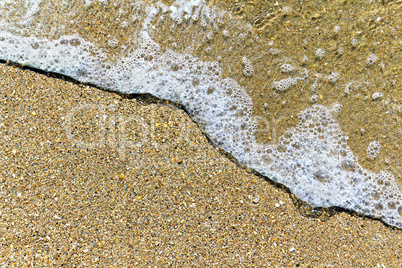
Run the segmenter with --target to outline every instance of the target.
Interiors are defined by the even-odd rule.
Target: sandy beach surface
[[[332,210],[313,212],[294,198],[285,190],[237,165],[215,149],[185,112],[167,103],[124,98],[119,95],[34,72],[2,64],[0,68],[0,181],[0,267],[151,267],[201,267],[400,267],[402,232],[379,221],[361,217],[345,212]]]

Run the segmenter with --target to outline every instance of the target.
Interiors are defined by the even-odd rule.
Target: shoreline
[[[382,222],[341,212],[327,218],[311,218],[302,216],[287,193],[261,178],[239,167],[212,147],[196,125],[183,110],[124,98],[116,94],[46,76],[35,72],[0,64],[0,104],[0,128],[2,153],[0,158],[1,182],[1,218],[0,266],[10,267],[25,264],[36,266],[58,266],[62,265],[123,267],[156,265],[195,266],[242,266],[327,267],[331,265],[345,267],[369,267],[373,266],[398,267],[402,236],[401,230],[386,226]]]

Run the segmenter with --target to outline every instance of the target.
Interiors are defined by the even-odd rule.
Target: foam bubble
[[[244,67],[243,72],[245,76],[252,76],[254,74],[254,70],[251,62],[247,57],[243,57],[242,60],[242,61],[244,65]]]
[[[290,78],[286,78],[279,81],[274,81],[273,86],[276,89],[280,91],[286,91],[288,88],[297,83],[297,79],[296,78],[288,77]]]
[[[321,48],[317,49],[315,53],[317,57],[319,57],[321,60],[323,58],[325,54],[325,50]]]
[[[378,59],[378,57],[374,54],[369,54],[366,60],[366,63],[369,65],[373,65]]]
[[[375,92],[374,94],[373,92],[372,99],[375,100],[376,100],[383,97],[383,93],[379,92]]]
[[[282,64],[280,67],[281,71],[284,72],[290,72],[294,70],[294,66],[291,64]]]
[[[331,82],[335,82],[340,78],[340,74],[336,72],[332,72],[328,77],[328,80]]]
[[[377,157],[379,153],[381,148],[381,144],[380,143],[376,141],[371,141],[367,149],[367,157],[373,160]]]

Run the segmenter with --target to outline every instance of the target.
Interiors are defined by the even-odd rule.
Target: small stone
[[[125,179],[125,175],[121,173],[119,176],[120,179]]]
[[[260,199],[259,195],[258,197],[257,195],[253,200],[254,205],[255,204],[259,203]]]
[[[291,252],[295,251],[295,249],[296,248],[292,247],[288,250]]]

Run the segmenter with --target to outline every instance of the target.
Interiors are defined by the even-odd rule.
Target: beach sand
[[[198,267],[202,266],[237,267],[400,267],[402,232],[378,221],[335,210],[312,213],[285,190],[268,180],[240,167],[213,147],[195,124],[184,111],[166,103],[132,99],[31,71],[1,64],[0,69],[0,172],[0,267],[81,267],[85,266],[108,267]]]

